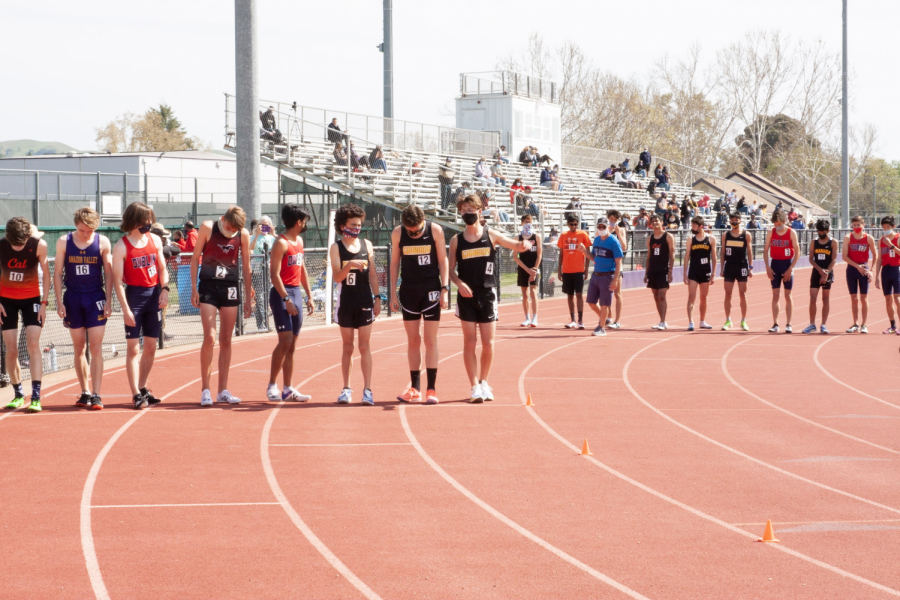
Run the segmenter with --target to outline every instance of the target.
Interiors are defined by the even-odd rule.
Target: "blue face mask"
[[[362,228],[343,228],[342,231],[343,235],[352,238],[357,238],[360,234]]]
[[[522,234],[525,238],[526,237],[530,236],[532,233],[532,225],[531,223],[527,223],[522,226]]]
[[[151,225],[147,224],[142,226],[138,228],[138,230],[141,234],[145,234],[149,232],[151,228]]]

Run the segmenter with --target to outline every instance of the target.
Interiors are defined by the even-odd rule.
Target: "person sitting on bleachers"
[[[348,162],[347,155],[344,150],[342,145],[339,143],[335,143],[333,154],[335,160],[335,164],[339,166],[347,166]]]
[[[648,183],[647,187],[647,191],[648,195],[655,196],[657,183],[655,179],[653,179]]]
[[[368,158],[368,161],[371,169],[380,169],[387,173],[388,169],[384,154],[380,145],[377,145],[371,152]]]
[[[555,165],[551,171],[551,177],[552,181],[558,184],[558,191],[564,191],[564,186],[562,180],[559,174],[560,169],[559,165]]]
[[[666,212],[664,219],[665,224],[667,229],[674,230],[678,229],[680,224],[679,211],[676,205],[671,205],[671,203]]]
[[[506,164],[510,162],[507,155],[507,151],[506,147],[501,145],[499,149],[495,151],[494,155],[493,157],[497,160]]]
[[[649,220],[647,212],[645,207],[641,206],[639,209],[639,213],[634,219],[632,223],[633,227],[636,231],[646,231],[649,227]]]
[[[472,186],[471,182],[465,181],[454,191],[452,199],[452,206],[456,206],[455,205],[458,199],[463,198],[473,193]]]
[[[665,192],[659,194],[659,198],[657,200],[654,212],[661,217],[664,216],[668,208],[668,201]]]
[[[482,214],[486,217],[493,218],[495,222],[511,222],[508,213],[500,210],[496,207],[491,205],[491,201],[493,197],[493,193],[489,188],[484,190],[479,190],[478,195],[482,202]]]
[[[708,194],[704,193],[704,194],[697,202],[700,215],[709,215],[710,213],[709,204],[710,198]]]
[[[637,165],[635,170],[637,175],[642,178],[647,178],[647,170],[650,168],[648,164],[643,162],[644,161],[639,161]]]
[[[447,157],[444,164],[439,166],[438,171],[438,177],[441,188],[440,190],[441,200],[441,207],[444,211],[451,204],[451,197],[452,187],[455,177],[455,171],[452,164],[452,157]]]
[[[368,156],[364,156],[360,157],[355,150],[353,142],[351,140],[349,151],[349,156],[351,165],[354,170],[359,170],[363,167],[368,168]]]
[[[717,214],[714,226],[715,229],[724,229],[728,228],[729,220],[729,214],[726,209],[722,206],[717,213]]]
[[[530,151],[530,146],[526,146],[520,153],[519,158],[519,163],[526,167],[530,167],[534,166],[533,157],[532,153]]]
[[[737,211],[743,214],[750,214],[749,207],[746,202],[745,196],[742,195],[737,202],[736,207]]]
[[[583,202],[579,197],[573,197],[570,202],[565,208],[564,218],[568,222],[573,217],[581,221],[583,214],[582,210]]]
[[[475,173],[474,182],[482,184],[484,186],[494,186],[494,181],[491,174],[491,170],[485,162],[484,157],[480,158],[475,166]]]
[[[548,187],[555,191],[559,191],[559,183],[554,180],[551,172],[549,166],[545,166],[540,175],[540,185],[544,187]]]
[[[407,174],[413,176],[421,174],[423,170],[418,161],[414,161]]]
[[[337,123],[337,118],[333,118],[331,122],[327,127],[328,131],[327,134],[328,140],[334,143],[343,143],[346,138],[346,134],[343,134]]]
[[[493,181],[498,185],[505,187],[507,186],[506,174],[500,159],[496,158],[494,163],[491,167],[490,170]]]
[[[627,171],[629,169],[630,163],[630,159],[626,158],[620,165],[623,171]]]
[[[614,175],[617,171],[616,165],[611,165],[601,173],[601,179],[609,181],[614,181]]]
[[[732,189],[732,191],[726,194],[726,200],[729,204],[733,204],[737,201],[737,196],[736,189]]]
[[[624,177],[627,182],[635,189],[643,189],[642,185],[636,178],[634,172],[630,170],[626,170]]]
[[[536,146],[532,148],[534,154],[535,166],[539,166],[546,163],[548,166],[554,162],[552,158],[547,155],[541,155],[539,150]]]
[[[516,178],[513,183],[510,187],[510,202],[515,205],[515,200],[517,193],[525,189],[524,188],[521,178]]]
[[[519,210],[519,200],[517,196],[517,217],[528,213],[536,219],[540,219],[542,215],[542,211],[546,215],[546,211],[543,211],[530,195],[532,189],[530,186],[526,186],[522,195],[521,193],[521,210]]]
[[[274,112],[274,106],[269,106],[266,112],[260,112],[260,119],[263,129],[274,136],[273,142],[280,143],[283,137],[280,131],[276,128],[277,122]]]
[[[657,176],[657,187],[666,190],[664,191],[669,191],[671,187],[669,180],[668,168],[664,166],[659,170],[659,174]]]
[[[752,214],[749,221],[746,226],[746,229],[751,230],[756,230],[763,229],[757,219],[755,214]]]

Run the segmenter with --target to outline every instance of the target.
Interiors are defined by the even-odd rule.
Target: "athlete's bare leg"
[[[482,348],[480,366],[480,381],[486,381],[490,373],[494,354],[494,340],[496,325],[496,321],[488,323],[478,323],[481,336],[481,344]]]
[[[220,393],[227,388],[231,360],[232,348],[232,338],[238,313],[239,307],[223,307],[219,309],[219,320],[220,324],[219,339],[218,376],[218,392]]]
[[[688,282],[689,289],[689,293],[687,305],[687,310],[688,322],[692,324],[693,320],[692,315],[695,301],[699,284],[696,281],[690,280]],[[703,318],[701,315],[701,319]]]
[[[700,317],[701,322],[705,322],[705,319],[707,311],[707,300],[709,289],[710,283],[703,283],[699,285],[700,295],[699,309]]]
[[[358,333],[358,343],[360,354],[360,362],[364,380],[364,388],[371,389],[372,375],[372,355],[370,345],[370,339],[372,331],[372,325],[370,324],[359,328]]]
[[[780,296],[781,288],[776,288],[772,290],[772,305],[773,323],[778,323],[778,319],[780,311]],[[787,322],[790,322],[789,318]]]
[[[6,362],[7,372],[10,377],[10,382],[15,385],[21,383],[21,372],[18,359],[19,355],[18,348],[18,330],[7,330],[2,332],[2,336],[6,347]]]
[[[463,339],[464,344],[463,357],[466,372],[471,386],[475,386],[479,382],[477,378],[478,372],[478,364],[476,352],[477,348],[477,338],[478,324],[474,322],[462,321]],[[573,296],[569,296],[570,300]]]
[[[615,307],[615,317],[614,322],[618,323],[620,320],[622,309],[622,304],[623,300],[621,291],[622,281],[621,275],[616,283],[616,287],[614,291]]]
[[[823,289],[822,292],[822,298],[823,302],[822,309],[822,317],[821,324],[825,326],[830,310],[830,289]]]
[[[403,321],[404,328],[407,335],[408,343],[408,362],[410,371],[417,371],[421,370],[421,366],[422,358],[421,353],[422,337],[420,333],[421,323],[421,319],[413,321]]]
[[[665,322],[666,319],[667,305],[666,297],[667,289],[653,289],[652,291],[657,310],[659,314],[661,322]]]
[[[104,368],[103,350],[102,346],[105,333],[105,325],[87,329],[87,333],[90,346],[91,361],[90,368],[91,382],[91,387],[90,391],[95,394],[100,394]]]
[[[747,282],[738,282],[738,286],[740,298],[740,305],[742,320],[746,320],[747,310],[747,300],[746,298]]]
[[[29,355],[29,368],[32,381],[41,381],[43,372],[43,363],[40,345],[40,338],[42,330],[41,326],[32,325],[25,328],[25,333],[26,345]]]
[[[582,314],[584,309],[584,301],[582,293],[577,293],[575,294],[577,301],[577,312],[576,317]]]
[[[868,306],[867,294],[860,294],[861,314],[861,319],[860,326],[866,325],[867,322]]]
[[[785,301],[786,324],[790,325],[792,321],[793,304],[792,297],[792,290],[788,289],[784,289]]]
[[[859,298],[858,294],[851,294],[851,312],[854,325],[855,324],[859,324],[858,318],[859,308]]]
[[[293,355],[296,341],[299,336],[294,336],[291,330],[278,332],[278,343],[273,351],[270,369],[270,376],[269,385],[275,385],[278,372],[283,370],[284,374],[284,386],[287,387],[291,385],[291,379],[293,364]]]
[[[147,380],[154,361],[156,349],[157,339],[155,338],[143,337],[143,349],[141,351],[139,338],[127,339],[126,363],[125,368],[132,395],[136,395],[140,392],[140,388],[146,387]],[[138,354],[140,350],[141,356],[138,361]]]
[[[529,291],[528,287],[521,287],[522,304],[524,313],[526,319],[530,319],[529,306]]]
[[[570,295],[567,295],[567,303],[570,315],[577,316],[575,308],[575,301],[574,294]]]
[[[355,329],[348,327],[339,327],[343,344],[342,347],[342,353],[341,368],[344,388],[350,388],[350,372],[352,368],[353,361],[352,357],[354,349],[354,337]]]
[[[216,338],[216,317],[218,309],[211,304],[201,303],[199,308],[203,333],[203,338],[200,353],[201,390],[209,389],[211,374],[211,368],[213,357]]]
[[[440,323],[439,321],[424,321],[424,334],[425,356],[425,362],[426,368],[438,369],[439,355],[437,339]]]
[[[80,391],[90,391],[88,380],[89,367],[87,363],[85,348],[86,350],[87,337],[85,328],[71,329],[69,331],[73,344],[73,348],[74,358],[73,365],[80,387]]]
[[[810,290],[809,313],[810,321],[809,319],[810,324],[815,324],[816,320],[817,308],[817,300],[819,288],[812,288],[811,286]],[[823,314],[825,313],[824,302],[825,294],[823,293]],[[823,289],[823,292],[826,292],[828,291]]]
[[[538,313],[538,301],[537,286],[529,286],[529,291],[531,302],[532,310],[531,315],[532,313],[533,318],[536,318]]]
[[[732,295],[735,281],[730,282],[726,281],[724,284],[724,310],[726,318],[726,321],[730,319],[732,304]]]

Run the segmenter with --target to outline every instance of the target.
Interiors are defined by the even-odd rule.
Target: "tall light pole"
[[[383,95],[383,114],[385,121],[385,144],[392,144],[393,140],[389,133],[393,129],[391,120],[392,121],[394,117],[393,104],[393,71],[392,48],[392,0],[383,0],[383,42],[380,48],[383,53],[383,80],[384,84]]]
[[[261,218],[259,122],[257,18],[256,0],[235,0],[235,51],[236,83],[236,156],[237,204],[243,208],[248,220]]]
[[[841,227],[849,227],[850,221],[849,190],[849,161],[848,116],[849,109],[848,94],[848,39],[847,30],[848,0],[843,0],[843,13],[842,17],[843,27],[842,92],[842,145],[841,168]]]

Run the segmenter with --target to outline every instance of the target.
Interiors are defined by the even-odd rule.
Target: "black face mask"
[[[478,221],[479,217],[477,213],[466,213],[462,215],[462,219],[466,225],[474,225]]]
[[[828,232],[819,232],[818,235],[819,239],[824,240],[828,238],[829,234]]]
[[[299,231],[300,234],[305,233],[307,230],[307,225],[305,222],[301,227]]]
[[[138,228],[138,230],[141,234],[145,234],[149,232],[151,228],[151,225],[147,224],[149,225],[144,225]]]

